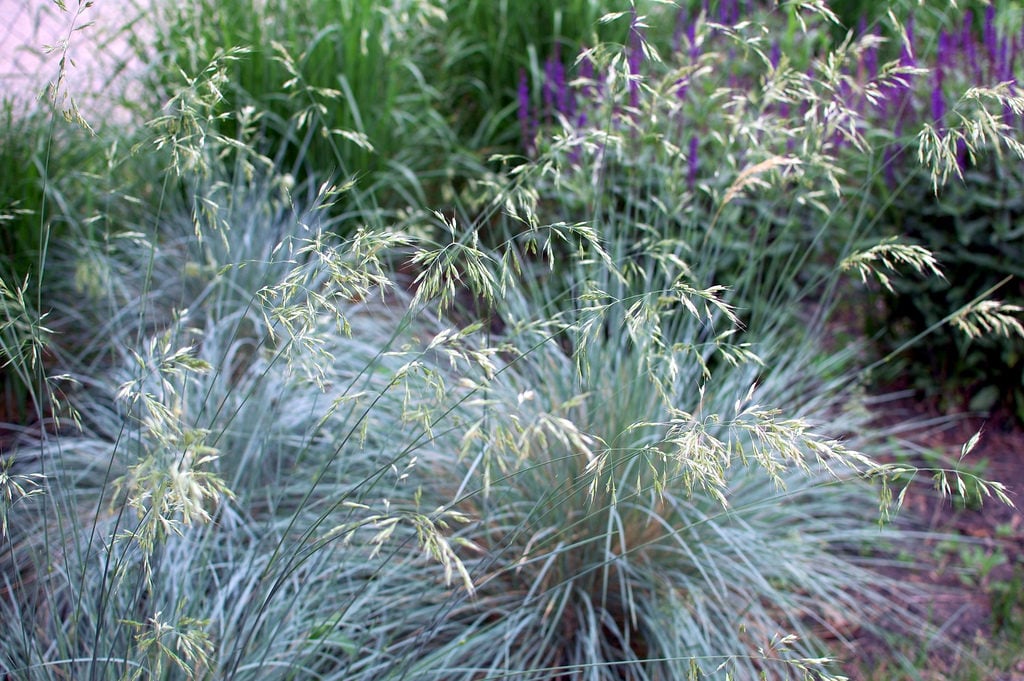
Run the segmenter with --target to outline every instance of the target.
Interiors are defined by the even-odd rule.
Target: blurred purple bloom
[[[944,29],[939,32],[936,60],[938,68],[943,68],[954,63],[955,56],[954,54],[953,37]]]
[[[677,86],[676,93],[676,97],[681,100],[685,100],[688,92],[689,78],[681,78],[676,81],[675,85]]]
[[[553,58],[552,72],[553,86],[555,101],[555,107],[557,112],[571,118],[573,113],[572,108],[573,103],[568,88],[565,75],[565,69],[557,50]]]
[[[684,8],[680,8],[676,15],[676,24],[673,32],[672,45],[672,51],[674,54],[682,51],[683,45],[683,37],[686,31],[686,27],[689,23],[688,11]]]
[[[970,71],[974,78],[980,79],[981,75],[977,57],[976,42],[974,37],[972,25],[973,21],[973,12],[967,11],[964,15],[964,24],[960,36],[960,52],[966,56],[967,63],[970,67]]]
[[[781,60],[781,49],[778,40],[773,40],[769,56],[770,63],[772,70],[777,70]]]
[[[699,51],[696,40],[697,17],[691,19],[687,10],[681,9],[677,15],[677,24],[674,36],[674,50],[680,52],[685,48],[691,63],[695,62],[699,56]],[[706,1],[704,10],[706,11]]]
[[[863,59],[866,75],[869,80],[874,81],[877,77],[879,72],[878,61],[878,46],[872,45],[864,50]]]
[[[638,16],[634,7],[630,31],[629,46],[627,56],[628,66],[630,75],[638,78],[643,60],[643,36],[639,26]],[[636,79],[631,79],[629,84],[630,100],[630,106],[634,108],[639,108],[639,83]]]
[[[961,52],[966,52],[968,48],[968,45],[974,42],[973,31],[973,12],[969,10],[963,14],[963,25],[961,29],[959,39],[960,41],[959,48]]]
[[[689,47],[689,55],[691,63],[696,62],[699,56],[699,48],[697,44],[696,33],[697,23],[695,19],[687,26],[686,34]]]
[[[719,4],[718,13],[719,24],[730,25],[735,22],[732,21],[733,11],[733,4],[732,0],[720,0]]]
[[[545,61],[544,70],[544,75],[542,87],[543,118],[547,121],[548,115],[555,109],[555,89],[556,85],[555,66],[555,61],[552,56]]]
[[[941,128],[943,119],[946,112],[945,98],[943,92],[943,70],[941,66],[937,66],[934,71],[934,81],[931,96],[931,112],[933,121],[937,127]]]
[[[999,47],[997,60],[995,66],[995,76],[997,81],[1001,82],[1013,80],[1013,71],[1010,41],[1008,37],[1003,37],[999,42]]]
[[[676,33],[677,39],[676,48],[678,52],[683,48],[682,37],[685,36],[687,53],[691,64],[696,62],[699,56],[699,50],[696,43],[696,19],[690,20],[688,12],[684,10],[680,10],[678,17],[678,24]],[[688,91],[689,78],[681,78],[676,83],[677,87],[676,94],[679,99],[685,99]]]
[[[543,100],[546,115],[561,114],[568,117],[572,115],[572,102],[565,76],[565,69],[559,56],[559,52],[556,47],[555,53],[545,61],[544,73]]]
[[[580,63],[580,77],[583,81],[581,92],[582,96],[587,100],[596,98],[597,90],[595,86],[595,78],[594,65],[589,56],[584,56]]]
[[[522,140],[524,148],[527,154],[531,155],[534,151],[534,127],[535,123],[531,115],[530,106],[530,93],[529,80],[525,69],[520,69],[518,91],[518,109],[517,113],[519,121]]]
[[[997,60],[998,45],[997,44],[997,37],[995,27],[995,6],[990,4],[986,9],[985,16],[985,21],[983,29],[983,41],[990,65],[994,65]]]

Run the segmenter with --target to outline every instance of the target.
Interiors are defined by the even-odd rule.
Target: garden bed
[[[519,4],[447,0],[244,2],[197,0],[163,8],[142,95],[127,108],[145,111],[146,126],[110,125],[111,73],[87,79],[89,43],[72,42],[56,106],[19,119],[8,105],[2,213],[5,230],[2,348],[7,366],[0,499],[5,526],[0,614],[21,626],[0,639],[0,674],[49,681],[60,677],[234,679],[517,679],[794,678],[831,679],[828,652],[844,656],[854,678],[919,678],[939,668],[956,678],[1007,681],[1021,672],[1022,521],[1018,512],[983,495],[1003,482],[1020,502],[1022,429],[1007,416],[948,418],[929,398],[865,399],[867,381],[904,368],[873,357],[863,309],[897,332],[891,358],[945,324],[971,336],[1001,332],[1019,343],[1018,305],[936,302],[941,322],[924,331],[884,317],[883,293],[906,279],[946,285],[933,253],[904,235],[900,220],[934,190],[972,154],[1015,148],[1016,102],[1005,85],[962,96],[963,88],[1015,68],[1018,27],[978,8],[984,27],[950,32],[951,16],[890,15],[841,45],[823,5],[723,1],[703,9],[655,3],[598,19],[607,7],[585,0],[536,19]],[[39,432],[36,396],[64,418],[60,432]],[[889,522],[882,479],[904,494],[897,522]],[[86,2],[67,3],[76,23],[102,18]],[[99,26],[68,34],[97,36],[108,53],[119,38]],[[129,21],[126,44],[139,51],[144,29]],[[915,376],[936,384],[935,372],[913,365]],[[953,483],[935,494],[929,475]],[[924,78],[930,44],[938,66]],[[918,171],[915,150],[932,161]]]

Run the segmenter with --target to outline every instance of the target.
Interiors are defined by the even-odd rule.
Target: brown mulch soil
[[[935,492],[931,477],[915,483],[908,491],[900,514],[923,529],[970,539],[971,543],[957,547],[941,540],[926,541],[913,549],[913,565],[898,577],[930,587],[935,595],[924,605],[929,619],[963,650],[929,651],[922,656],[928,669],[920,669],[925,679],[959,678],[955,670],[963,667],[964,653],[982,658],[985,642],[1002,641],[996,645],[1011,658],[975,677],[989,681],[1024,681],[1024,642],[1007,641],[1007,636],[1017,637],[1024,624],[1024,496],[1024,424],[1006,412],[982,416],[948,417],[935,403],[909,396],[885,404],[885,416],[878,419],[881,427],[909,423],[924,424],[900,433],[900,437],[925,449],[942,453],[949,465],[957,460],[965,443],[980,431],[980,439],[961,464],[962,470],[979,473],[987,480],[1003,483],[1016,509],[993,498],[984,498],[981,504],[963,504]],[[862,678],[865,669],[874,668],[891,653],[884,643],[866,637],[856,642],[854,669],[846,670],[852,679]],[[923,458],[909,463],[923,467],[942,465]],[[1007,608],[1012,612],[1010,623],[999,620]],[[961,550],[977,557],[966,559]],[[999,597],[1000,593],[1011,593],[1011,598]],[[985,575],[980,573],[994,564]]]

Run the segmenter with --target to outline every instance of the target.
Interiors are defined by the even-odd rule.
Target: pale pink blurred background
[[[141,13],[139,0],[94,0],[93,6],[85,8],[85,0],[65,0],[66,12],[62,12],[53,0],[0,0],[0,97],[14,96],[19,102],[28,102],[45,92],[47,84],[58,76],[61,50],[46,54],[45,46],[59,46],[62,40],[68,40],[68,57],[67,86],[86,119],[112,115],[111,105],[138,83],[139,68],[129,44],[127,26],[131,25],[140,33],[142,24],[136,21]],[[72,32],[73,25],[81,28]]]

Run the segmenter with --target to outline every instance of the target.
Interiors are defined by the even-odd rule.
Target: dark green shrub
[[[28,108],[8,102],[0,104],[0,277],[4,285],[0,298],[0,421],[24,423],[50,413],[48,373],[61,349],[92,342],[98,330],[76,318],[62,318],[54,312],[55,300],[70,293],[81,307],[86,300],[94,304],[97,292],[108,285],[108,274],[97,254],[116,254],[141,226],[157,222],[150,211],[177,188],[174,177],[163,171],[168,159],[162,152],[149,148],[145,154],[130,154],[131,144],[139,134],[97,124],[95,131],[69,121],[46,106]],[[72,276],[53,276],[51,270],[59,264]],[[109,318],[116,314],[107,309],[99,316]],[[144,262],[136,261],[129,266],[144,269]]]
[[[900,63],[928,70],[907,75],[906,84],[888,89],[886,102],[871,121],[872,153],[848,155],[852,179],[866,183],[861,213],[872,221],[874,233],[882,237],[897,234],[934,252],[947,280],[900,278],[867,329],[881,338],[883,354],[890,354],[914,341],[897,362],[883,368],[875,378],[884,383],[904,382],[942,400],[948,407],[988,410],[1005,405],[1024,419],[1024,367],[1011,306],[1003,332],[979,327],[980,333],[967,334],[952,315],[988,296],[1012,306],[1024,302],[1021,274],[1024,251],[1024,181],[1017,149],[1024,124],[1010,97],[1019,86],[1021,52],[1016,15],[997,3],[977,12],[970,5],[955,11],[916,13],[920,20],[906,24],[910,50],[904,45]],[[921,168],[920,158],[940,161],[946,181]],[[923,124],[930,127],[914,138],[907,131]]]
[[[996,286],[993,297],[1012,305],[1024,305],[1024,168],[996,158],[984,158],[964,172],[963,182],[953,180],[935,195],[929,180],[916,174],[905,188],[895,194],[884,213],[883,223],[933,251],[940,261],[947,281],[931,278],[924,280],[905,279],[895,283],[894,292],[886,297],[885,314],[874,322],[888,351],[930,328],[935,330],[907,349],[907,360],[896,367],[915,387],[942,398],[950,407],[988,410],[1004,404],[1024,420],[1024,354],[1019,337],[1005,337],[994,333],[972,338],[956,327],[941,324],[951,312],[964,307]],[[892,379],[892,372],[881,375]]]
[[[3,104],[0,113],[0,182],[0,219],[4,228],[0,231],[0,250],[3,260],[3,278],[21,282],[38,262],[40,247],[40,217],[43,201],[43,167],[45,140],[41,134],[49,127],[41,115],[25,115],[15,112],[15,105],[9,101]]]
[[[0,421],[23,423],[39,416],[45,408],[44,391],[39,389],[44,350],[48,333],[40,314],[46,313],[46,303],[41,288],[43,264],[51,244],[66,235],[70,227],[66,211],[69,206],[82,209],[84,216],[96,200],[94,171],[100,158],[99,146],[85,129],[52,121],[49,114],[41,109],[28,110],[8,100],[0,104],[0,278],[2,285],[0,296]]]

